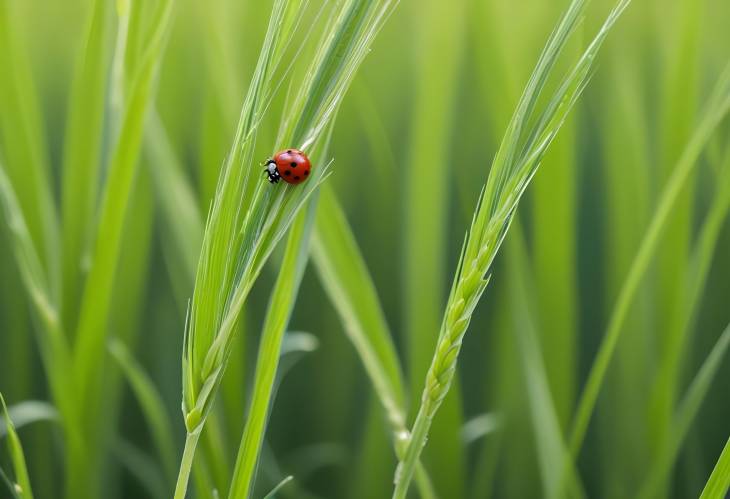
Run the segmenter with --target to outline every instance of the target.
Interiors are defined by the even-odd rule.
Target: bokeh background
[[[424,457],[440,498],[540,497],[542,492],[536,433],[524,363],[529,356],[518,336],[526,321],[534,328],[560,427],[568,432],[578,398],[618,295],[667,181],[696,126],[712,86],[730,58],[730,3],[723,0],[635,0],[609,37],[590,84],[531,185],[493,269],[493,277],[465,339],[457,381],[436,420]],[[341,203],[373,279],[408,379],[412,411],[432,354],[461,244],[504,129],[543,45],[567,2],[560,0],[403,0],[378,37],[343,103],[332,137],[333,176],[328,180]],[[657,461],[667,456],[683,394],[730,319],[730,224],[727,220],[730,127],[722,125],[683,189],[648,273],[633,302],[577,464],[588,497],[634,497]],[[296,485],[282,489],[281,497],[389,498],[395,461],[382,415],[363,368],[312,265],[305,274],[289,329],[304,332],[314,350],[298,356],[281,383],[272,411],[255,497],[261,497],[285,474],[295,475]],[[155,103],[175,157],[194,193],[200,213],[207,213],[221,165],[228,150],[269,15],[269,0],[177,0],[173,27],[161,68]],[[181,382],[180,367],[186,303],[193,286],[170,256],[170,238],[153,184],[155,161],[145,152],[133,187],[109,327],[125,344],[159,389],[182,450]],[[52,191],[58,195],[70,81],[92,2],[79,0],[61,2],[1,0],[32,77],[30,90],[37,100],[37,128],[45,148]],[[107,359],[106,430],[99,440],[103,497],[153,497],[163,471],[139,406],[113,361]],[[4,221],[0,225],[0,388],[9,404],[50,399],[31,314]],[[724,358],[657,492],[657,497],[697,497],[730,434],[730,363]],[[247,303],[216,413],[222,423],[216,446],[200,453],[230,471],[241,433],[261,323],[280,256],[275,254]],[[64,469],[61,432],[52,420],[19,428],[37,498],[63,497]],[[690,299],[702,229],[712,214],[717,230],[705,259],[710,269],[692,306]],[[565,68],[595,31],[613,3],[595,0],[570,48]],[[270,155],[284,99],[280,94],[259,131],[260,158]],[[9,163],[16,117],[10,107],[1,108],[0,156]],[[516,289],[508,261],[523,242],[528,250],[527,287]],[[321,28],[311,8],[300,37]],[[224,491],[227,475],[223,472],[214,478]],[[294,60],[293,86],[300,65]]]

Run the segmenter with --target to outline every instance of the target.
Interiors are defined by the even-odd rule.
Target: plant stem
[[[422,450],[425,445],[428,433],[432,420],[432,415],[429,415],[430,411],[430,405],[426,399],[421,405],[413,427],[412,434],[404,458],[399,462],[395,478],[395,489],[393,495],[393,499],[405,499],[409,486],[414,474]]]
[[[196,448],[200,433],[198,430],[194,433],[188,433],[186,437],[185,445],[182,458],[174,495],[174,499],[184,499],[186,494],[191,469]]]

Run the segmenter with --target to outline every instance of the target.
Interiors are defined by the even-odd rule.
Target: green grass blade
[[[617,3],[589,45],[539,114],[537,104],[539,96],[570,36],[575,30],[583,8],[583,1],[575,0],[571,4],[548,41],[519,103],[495,158],[477,207],[454,278],[454,282],[444,316],[438,344],[429,370],[419,409],[405,456],[397,466],[393,499],[405,499],[419,456],[426,442],[431,424],[453,380],[460,347],[474,311],[489,281],[485,278],[509,228],[521,197],[538,168],[545,153],[587,84],[593,63],[600,48],[608,33],[630,2],[621,0]]]
[[[415,84],[410,143],[404,165],[399,165],[410,180],[404,185],[402,262],[403,272],[404,331],[408,355],[409,388],[411,393],[420,393],[423,389],[423,382],[438,335],[441,311],[444,305],[446,284],[446,253],[449,230],[447,226],[453,170],[449,168],[435,168],[423,175],[425,160],[433,164],[446,165],[452,163],[453,137],[450,131],[458,120],[455,104],[461,79],[461,65],[460,54],[464,53],[465,35],[464,22],[466,7],[463,3],[435,1],[419,2],[418,8],[420,16],[414,77]],[[425,453],[422,460],[428,468],[440,471],[432,476],[436,490],[445,497],[464,497],[464,457],[458,436],[463,420],[460,390],[456,387],[445,402],[429,436],[430,450]],[[415,403],[410,409],[412,415],[416,409]]]
[[[164,473],[170,487],[174,483],[176,467],[176,452],[172,430],[172,425],[161,397],[152,381],[132,356],[125,345],[120,340],[114,340],[110,343],[109,350],[113,359],[117,362],[142,410],[148,426],[150,434],[159,455]]]
[[[529,264],[521,232],[517,226],[509,240],[508,265],[512,308],[518,339],[527,393],[535,435],[543,485],[543,496],[553,498],[562,497],[558,489],[562,462],[569,458],[569,452],[565,443],[553,397],[547,382],[547,376],[539,341],[535,330],[534,315],[531,305],[535,300],[529,290],[534,288],[529,279]],[[570,464],[568,480],[570,484],[568,497],[586,497],[574,466]]]
[[[31,400],[18,403],[8,408],[8,415],[12,421],[16,430],[32,423],[43,421],[56,421],[59,415],[55,408],[50,404],[40,401],[29,401]],[[7,429],[4,427],[0,427],[0,438],[5,436]]]
[[[73,421],[76,408],[72,400],[65,396],[69,391],[72,381],[70,375],[71,357],[68,345],[60,323],[60,318],[55,304],[52,299],[47,278],[39,256],[36,252],[35,247],[13,188],[2,164],[0,164],[0,203],[11,234],[13,250],[17,266],[42,332],[39,338],[39,345],[44,366],[49,375],[49,383],[58,408],[67,423]]]
[[[196,198],[191,186],[185,177],[184,172],[158,114],[151,113],[145,136],[145,150],[149,161],[156,197],[161,211],[165,236],[162,243],[164,252],[169,266],[176,297],[184,310],[187,306],[190,291],[195,279],[195,272],[202,243],[204,229],[201,215],[197,207]]]
[[[164,49],[166,34],[172,13],[172,0],[166,0],[158,5],[152,22],[155,30],[147,41],[146,49],[134,74],[133,81],[126,98],[119,136],[110,160],[108,176],[104,189],[92,257],[92,266],[83,292],[75,352],[75,371],[83,405],[91,407],[97,388],[98,372],[103,362],[107,332],[106,328],[110,310],[114,279],[118,263],[123,224],[136,172],[143,134],[143,128],[149,104],[152,99],[158,64]]]
[[[730,487],[730,439],[728,439],[716,464],[700,496],[700,499],[721,499],[725,498],[727,492]]]
[[[672,433],[665,443],[653,465],[638,495],[639,498],[646,499],[657,497],[662,485],[671,471],[682,444],[715,376],[721,365],[730,344],[730,324],[720,336],[700,368],[676,412],[671,425]]]
[[[312,250],[312,257],[321,281],[344,326],[345,331],[358,353],[391,425],[391,431],[397,432],[405,430],[404,395],[403,377],[394,344],[372,280],[344,214],[332,190],[326,187],[321,191],[320,204]]]
[[[308,260],[309,242],[316,210],[310,206],[309,211],[301,213],[291,227],[278,277],[270,299],[259,347],[253,386],[251,404],[238,453],[237,461],[228,497],[232,499],[250,497],[256,466],[258,462],[270,408],[276,375],[278,368],[284,334],[291,315],[303,274]],[[317,203],[314,198],[311,203]]]
[[[109,58],[109,43],[112,3],[105,0],[95,0],[92,5],[88,29],[78,57],[69,100],[62,170],[62,276],[63,280],[62,295],[62,314],[68,329],[74,327],[83,273],[81,269],[92,228],[96,208],[104,132],[103,122],[106,100],[106,89]]]
[[[326,186],[321,190],[320,205],[312,248],[312,258],[323,286],[360,358],[386,416],[393,443],[397,452],[407,430],[405,425],[404,384],[402,372],[390,332],[371,277],[343,211],[331,189]],[[432,484],[424,468],[419,468],[417,480],[421,494],[425,497],[433,497]]]
[[[54,301],[58,299],[58,261],[57,254],[59,234],[58,219],[53,198],[45,138],[43,134],[42,119],[28,57],[16,32],[19,24],[15,10],[19,6],[8,0],[1,0],[0,5],[0,75],[0,110],[0,142],[8,176],[14,188],[32,240],[48,278],[50,296]]]
[[[658,245],[660,234],[683,187],[685,181],[693,170],[706,144],[719,124],[730,108],[730,64],[719,79],[702,115],[702,119],[694,132],[663,191],[661,198],[617,299],[604,337],[593,364],[577,409],[570,440],[571,453],[577,455],[582,444],[601,386],[621,332],[625,318],[644,274]]]
[[[0,401],[7,431],[7,443],[15,476],[14,491],[17,496],[23,499],[32,499],[33,495],[22,446],[12,421],[10,417],[3,397],[0,393]]]
[[[290,475],[281,480],[281,482],[277,485],[265,496],[264,495],[264,499],[275,499],[276,497],[276,493],[280,490],[286,485],[293,480],[293,476]]]
[[[297,5],[276,0],[257,66],[243,106],[235,140],[219,180],[218,190],[207,223],[186,334],[186,345],[183,354],[183,405],[188,433],[192,435],[200,430],[210,410],[227,363],[238,318],[250,290],[274,248],[281,239],[305,202],[327,176],[329,166],[322,158],[312,155],[313,164],[318,165],[304,185],[266,185],[260,167],[253,161],[253,144],[259,123],[267,111],[270,98],[278,87],[273,86],[272,77],[280,52],[278,47],[287,45],[287,36],[280,36],[278,29],[284,19],[288,19],[287,9]],[[334,119],[340,103],[359,65],[369,50],[370,44],[393,5],[390,1],[367,2],[351,0],[335,7],[340,13],[329,22],[319,54],[301,80],[298,95],[287,110],[278,143],[284,147],[296,144],[308,151],[317,143]],[[187,461],[179,476],[176,498],[184,496],[187,480]],[[194,448],[185,455],[191,462]],[[189,445],[194,446],[196,441],[190,436]]]
[[[112,451],[116,458],[122,463],[152,497],[160,499],[165,498],[169,496],[169,490],[163,478],[164,474],[158,465],[156,461],[146,454],[136,446],[120,438],[113,446]]]

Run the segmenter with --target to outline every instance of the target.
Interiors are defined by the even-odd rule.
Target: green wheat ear
[[[588,82],[595,57],[610,29],[631,0],[621,0],[609,15],[596,36],[542,110],[538,109],[537,102],[569,38],[579,24],[586,2],[582,0],[574,0],[571,4],[548,41],[527,84],[494,160],[465,241],[446,308],[437,346],[428,372],[419,410],[405,455],[396,469],[394,499],[404,499],[421,452],[426,442],[431,423],[452,383],[462,342],[474,310],[488,283],[486,276],[509,228],[521,197],[538,168],[542,159]]]

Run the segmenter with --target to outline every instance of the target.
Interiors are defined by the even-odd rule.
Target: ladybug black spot
[[[285,171],[284,174],[285,176],[289,176],[291,175],[291,171]]]
[[[306,175],[304,176],[309,175],[309,170],[305,170],[304,175]]]
[[[297,163],[295,162],[293,162],[290,164],[292,168],[295,168],[297,165]]]
[[[294,180],[298,180],[301,178],[298,176],[294,176]]]

